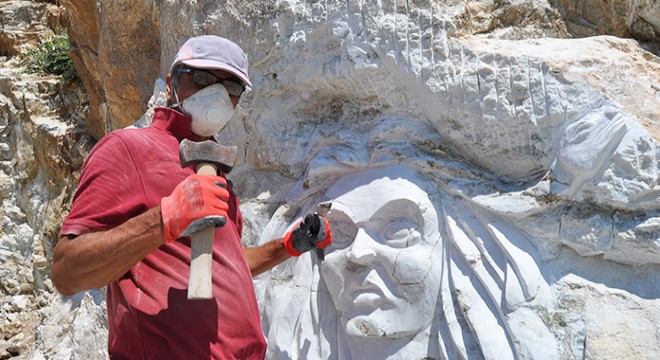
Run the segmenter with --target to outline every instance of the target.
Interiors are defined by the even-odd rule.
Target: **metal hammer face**
[[[215,165],[227,175],[232,170],[236,159],[237,147],[233,146],[223,146],[211,140],[196,142],[185,139],[180,143],[179,155],[182,168],[192,164],[209,163]]]

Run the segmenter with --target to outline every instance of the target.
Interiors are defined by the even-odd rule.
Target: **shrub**
[[[38,49],[28,49],[22,52],[20,56],[26,61],[27,72],[30,73],[61,75],[67,81],[78,80],[70,55],[70,44],[67,31],[64,27],[58,27],[55,33],[39,41]]]

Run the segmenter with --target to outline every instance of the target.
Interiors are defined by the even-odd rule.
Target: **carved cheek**
[[[323,277],[330,292],[331,297],[336,301],[339,295],[344,292],[345,283],[344,278],[347,261],[346,260],[346,255],[347,249],[343,249],[341,250],[337,250],[326,255],[325,260],[320,268]]]
[[[394,279],[401,285],[409,285],[418,284],[422,282],[427,278],[432,265],[431,254],[426,247],[416,247],[415,249],[411,248],[401,250],[398,255],[394,264],[393,275]]]

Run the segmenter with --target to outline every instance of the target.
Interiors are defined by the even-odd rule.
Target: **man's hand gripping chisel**
[[[304,218],[295,225],[290,231],[286,233],[282,239],[283,245],[288,254],[292,256],[300,256],[301,254],[313,249],[317,249],[317,257],[319,253],[318,249],[322,249],[328,246],[332,243],[332,234],[328,220],[320,216],[319,213],[308,213]],[[323,252],[319,252],[323,256]]]

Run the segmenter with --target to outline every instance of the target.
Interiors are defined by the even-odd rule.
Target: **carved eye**
[[[357,232],[357,227],[352,222],[338,221],[331,222],[333,239],[331,247],[333,249],[343,249],[351,245],[355,239]]]
[[[410,246],[418,242],[421,236],[420,232],[417,229],[417,224],[405,218],[398,218],[391,221],[382,228],[381,237],[384,243],[392,247],[403,248]]]

